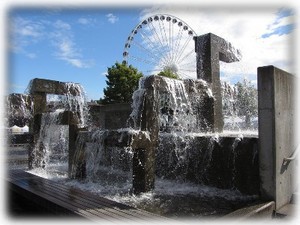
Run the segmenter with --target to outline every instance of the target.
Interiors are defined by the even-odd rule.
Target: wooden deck
[[[9,191],[16,193],[57,215],[77,216],[90,220],[95,221],[120,222],[126,222],[130,223],[137,222],[146,222],[153,221],[172,223],[173,220],[141,210],[132,207],[124,204],[118,203],[102,197],[70,187],[61,184],[56,182],[39,177],[21,170],[10,170],[6,179],[8,183]]]

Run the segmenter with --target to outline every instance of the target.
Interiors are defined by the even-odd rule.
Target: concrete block
[[[76,85],[67,85],[67,83],[53,80],[43,79],[36,78],[32,80],[31,81],[29,93],[32,94],[43,93],[60,95],[64,95],[67,93],[75,96],[80,95],[80,91],[82,90],[78,90],[78,86]]]
[[[291,162],[288,167],[285,167],[283,161],[285,157],[290,157],[295,150],[299,143],[295,136],[296,126],[296,103],[295,98],[297,78],[290,74],[273,66],[258,67],[258,99],[259,105],[258,115],[259,121],[259,160],[261,187],[261,195],[263,199],[270,200],[274,200],[276,204],[275,208],[278,209],[290,202],[291,197],[295,190],[295,185],[294,180],[296,176],[294,168],[297,163]]]
[[[241,56],[240,52],[233,47],[231,43],[218,36],[210,33],[204,35],[198,36],[194,38],[195,42],[195,49],[197,56],[196,60],[197,66],[197,78],[202,79],[206,81],[211,85],[212,91],[214,98],[214,104],[212,104],[208,107],[209,111],[213,111],[213,132],[222,132],[224,123],[223,119],[222,110],[222,98],[221,94],[220,71],[220,66],[219,61],[223,61],[229,63],[239,61]]]

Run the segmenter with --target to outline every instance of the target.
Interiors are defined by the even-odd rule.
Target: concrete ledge
[[[296,204],[288,204],[284,206],[278,210],[276,210],[275,215],[275,217],[281,218],[282,217],[286,217],[286,216],[291,218],[292,217],[296,215],[296,212],[298,212],[298,208]]]
[[[222,217],[222,219],[235,219],[242,220],[258,218],[272,218],[275,207],[275,202],[273,201],[269,202],[267,202],[258,204],[243,208],[237,210],[231,213],[226,215],[227,216]]]

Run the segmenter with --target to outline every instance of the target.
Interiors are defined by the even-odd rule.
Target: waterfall
[[[37,141],[32,152],[31,152],[33,160],[33,167],[37,167],[42,168],[48,171],[57,170],[61,172],[67,172],[68,156],[68,126],[62,125],[59,124],[59,117],[61,113],[61,110],[57,110],[57,111],[49,113],[43,113],[41,120],[41,126],[38,140]]]
[[[73,83],[64,83],[64,95],[47,94],[46,98],[47,104],[47,112],[42,113],[39,133],[36,137],[35,144],[31,152],[32,164],[32,168],[42,168],[46,171],[51,172],[59,171],[66,174],[68,173],[69,145],[69,129],[68,122],[63,119],[66,111],[70,111],[73,112],[73,123],[75,123],[79,129],[82,128],[87,127],[89,122],[87,105],[85,93],[81,85]],[[40,124],[35,124],[36,126]]]
[[[195,129],[196,121],[196,116],[194,112],[185,86],[184,81],[172,79],[163,79],[165,88],[164,90],[159,93],[159,106],[160,114],[159,112],[160,130],[162,132],[167,132],[176,131],[185,132],[189,132]]]
[[[244,80],[243,83],[238,82],[237,84],[233,85],[226,82],[222,82],[222,98],[224,122],[224,131],[238,131],[243,132],[248,131],[257,132],[258,128],[258,106],[257,91],[255,87],[251,85],[250,81]]]
[[[106,175],[109,174],[112,176],[119,177],[120,180],[122,176],[131,177],[130,174],[132,171],[132,159],[133,153],[131,145],[134,136],[137,135],[137,131],[132,129],[121,129],[112,131],[106,130],[98,130],[90,132],[85,148],[86,156],[86,171],[87,179],[95,181],[112,179],[107,177],[103,178],[103,170]]]
[[[66,92],[62,95],[48,94],[47,97],[47,104],[51,111],[54,111],[58,109],[61,109],[65,111],[69,111],[76,112],[76,115],[79,121],[78,122],[79,127],[87,127],[89,122],[89,118],[88,109],[85,91],[81,85],[76,83],[66,82],[68,83],[64,83]]]

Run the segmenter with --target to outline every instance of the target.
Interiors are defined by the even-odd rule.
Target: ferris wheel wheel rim
[[[151,18],[153,18],[157,16],[160,18],[160,17],[164,16],[165,18],[169,17],[171,18],[170,22],[172,19],[176,19],[177,20],[176,24],[178,21],[178,20],[187,26],[190,29],[186,29],[192,32],[193,36],[197,36],[197,34],[186,22],[179,18],[173,15],[169,14],[155,14],[151,16],[150,16],[145,19],[141,20],[130,33],[125,44],[125,46],[123,52],[123,58],[123,62],[128,63],[128,60],[126,59],[124,59],[126,57],[129,55],[127,50],[129,49],[131,45],[130,45],[133,39],[133,38],[137,33],[134,32],[138,29],[142,29],[143,26],[141,25],[145,22],[143,21],[147,21]]]

